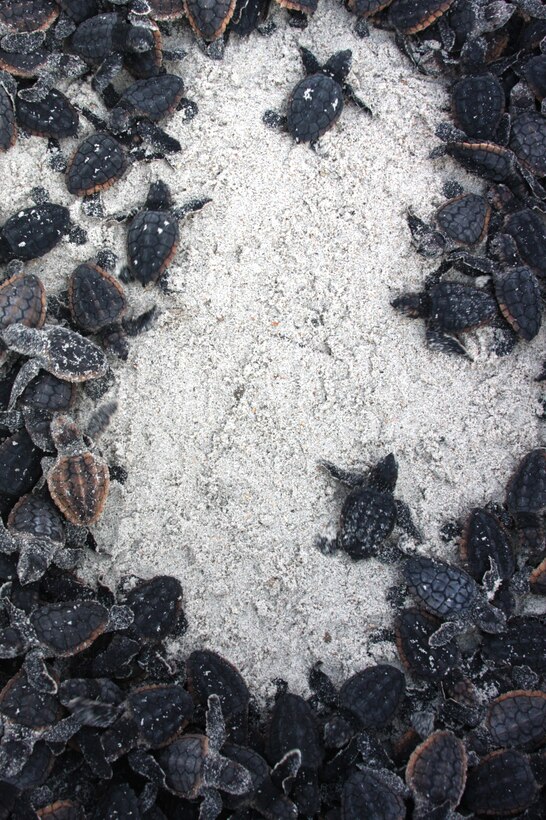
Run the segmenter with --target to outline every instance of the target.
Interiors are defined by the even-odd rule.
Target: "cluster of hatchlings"
[[[42,188],[32,191],[34,204],[8,217],[0,229],[0,260],[7,271],[0,287],[1,426],[0,461],[0,660],[0,818],[71,820],[78,818],[232,818],[238,820],[322,817],[328,820],[482,817],[543,818],[546,774],[546,625],[544,617],[522,613],[525,602],[546,593],[546,449],[536,448],[523,457],[508,482],[505,501],[472,510],[463,523],[446,523],[444,539],[458,539],[460,566],[424,555],[418,528],[406,503],[394,496],[399,466],[391,453],[365,473],[321,465],[349,488],[335,539],[317,541],[325,555],[341,550],[354,560],[377,558],[400,567],[400,583],[391,596],[396,609],[394,630],[374,637],[395,642],[400,663],[369,666],[336,687],[318,661],[309,673],[310,698],[289,692],[282,680],[270,713],[259,710],[237,668],[212,650],[197,650],[182,662],[167,643],[186,632],[180,581],[167,576],[123,580],[117,589],[87,584],[76,575],[83,551],[95,545],[90,529],[103,513],[112,476],[123,481],[124,469],[108,465],[94,443],[115,411],[115,402],[99,405],[82,431],[71,417],[79,384],[97,399],[109,385],[109,353],[126,360],[129,339],[153,322],[154,306],[137,317],[130,312],[123,282],[166,286],[166,272],[179,243],[179,220],[206,205],[206,198],[175,207],[166,184],[154,181],[143,208],[127,216],[127,266],[117,279],[114,254],[105,251],[75,267],[62,294],[48,298],[41,280],[23,265],[49,252],[64,238],[83,246],[87,238],[62,205],[49,202]],[[538,0],[349,0],[359,36],[368,36],[368,21],[393,29],[399,45],[421,72],[442,72],[450,81],[454,126],[440,125],[434,157],[447,154],[489,183],[484,194],[468,193],[451,182],[432,225],[410,212],[409,227],[419,253],[440,263],[419,293],[398,295],[392,305],[407,315],[424,318],[430,347],[468,357],[460,335],[485,323],[495,326],[497,354],[509,352],[519,338],[530,343],[542,324],[542,281],[546,275],[545,177],[546,173],[546,7]],[[165,66],[182,55],[164,48],[161,35],[188,20],[202,49],[212,58],[220,58],[230,35],[272,34],[268,0],[5,0],[0,6],[0,151],[10,150],[20,132],[47,138],[53,169],[64,173],[68,192],[84,199],[87,214],[101,217],[100,193],[120,179],[132,162],[180,151],[180,143],[159,126],[168,116],[195,117],[198,106],[184,97],[184,81]],[[300,49],[306,77],[294,87],[283,115],[267,110],[264,121],[312,147],[340,116],[345,99],[372,114],[350,87],[351,51],[340,51],[321,64],[307,48]],[[109,112],[107,120],[73,104],[55,85],[57,78],[85,75]],[[316,9],[316,0],[280,0],[291,25],[302,28]],[[77,135],[81,115],[97,129],[66,159],[59,141]],[[400,546],[390,537],[397,526],[418,546]],[[132,79],[120,93],[111,82],[122,70]],[[471,275],[480,287],[459,280]]]

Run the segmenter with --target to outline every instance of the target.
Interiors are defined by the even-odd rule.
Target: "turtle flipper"
[[[342,87],[343,92],[347,99],[370,116],[373,116],[373,112],[366,103],[357,96],[352,86],[348,83],[344,83]]]
[[[463,345],[456,337],[448,335],[432,322],[429,322],[426,329],[426,341],[429,348],[434,351],[440,351],[447,354],[467,357],[470,361],[474,361]]]
[[[403,501],[399,499],[395,499],[395,502],[397,514],[397,522],[398,526],[418,543],[422,543],[423,538],[421,533],[413,521],[412,514],[407,504]]]
[[[300,45],[300,54],[302,61],[303,65],[307,75],[315,74],[319,72],[321,68],[321,66],[318,60],[312,52],[308,49]]]
[[[335,479],[351,487],[356,487],[362,485],[366,477],[363,473],[355,471],[346,470],[338,467],[328,461],[322,460],[318,462],[318,466],[324,469]]]
[[[287,117],[276,112],[268,109],[264,114],[262,118],[263,123],[269,127],[274,129],[287,130]]]
[[[429,641],[430,646],[435,648],[444,646],[452,640],[457,635],[461,632],[463,626],[459,623],[454,621],[446,621],[430,636]]]

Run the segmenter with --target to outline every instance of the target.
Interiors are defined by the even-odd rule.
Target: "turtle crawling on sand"
[[[365,474],[341,469],[328,462],[321,462],[321,466],[327,470],[333,477],[352,488],[343,505],[337,537],[332,541],[322,538],[318,540],[318,546],[326,555],[339,549],[344,550],[355,560],[376,556],[381,545],[397,525],[418,542],[421,542],[421,535],[413,522],[411,512],[405,503],[393,495],[398,476],[398,466],[394,455],[390,453]]]
[[[317,59],[308,49],[301,47],[300,52],[307,76],[296,85],[289,98],[286,117],[269,110],[263,116],[264,123],[270,127],[283,128],[288,131],[297,143],[308,142],[312,148],[321,136],[334,125],[343,110],[344,98],[348,99],[371,116],[371,111],[365,103],[357,97],[352,87],[347,81],[352,62],[352,52],[348,50],[338,52],[331,56],[325,64],[321,66]]]

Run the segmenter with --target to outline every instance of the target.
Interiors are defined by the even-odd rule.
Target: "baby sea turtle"
[[[71,223],[70,216],[67,208],[44,200],[44,191],[36,189],[36,197],[39,201],[36,205],[21,210],[9,217],[0,230],[0,262],[8,262],[15,259],[25,261],[41,257],[55,247],[61,240],[63,236],[68,236],[70,241],[80,245],[87,240],[81,229]]]
[[[318,731],[317,721],[310,707],[302,697],[286,692],[277,697],[271,716],[267,744],[267,756],[271,764],[276,765],[288,753],[294,750],[299,750],[301,757],[301,765],[294,781],[291,796],[299,811],[305,815],[315,815],[320,808],[318,773],[324,754]]]
[[[352,488],[342,508],[338,533],[334,540],[320,539],[317,546],[327,555],[339,549],[347,552],[355,560],[379,555],[381,545],[397,525],[418,542],[422,541],[421,536],[412,519],[411,513],[407,505],[393,495],[398,476],[398,465],[392,453],[380,460],[367,474],[339,469],[329,462],[320,463],[334,478]]]
[[[76,150],[68,166],[66,174],[66,183],[69,192],[77,196],[89,196],[109,188],[122,177],[128,167],[128,161],[125,151],[119,142],[109,134],[100,132],[87,136]]]
[[[533,804],[540,792],[540,786],[536,779],[528,756],[516,750],[510,749],[502,749],[487,755],[475,766],[468,770],[466,787],[463,798],[463,807],[477,814],[508,816],[518,814]]]
[[[503,122],[503,117],[505,109],[505,95],[503,87],[498,77],[491,73],[484,72],[464,77],[456,82],[451,91],[452,114],[456,127],[466,134],[468,141],[485,142],[490,141],[494,142],[503,141],[503,134],[499,139],[499,130]],[[503,132],[507,130],[504,126]]]
[[[59,14],[59,8],[55,0],[8,0],[0,10],[0,24],[13,31],[23,33],[45,30],[51,26]]]
[[[532,450],[523,457],[509,481],[506,493],[506,506],[514,519],[520,546],[529,557],[535,557],[536,552],[540,555],[543,549],[543,532],[542,517],[546,507],[546,448],[537,448]]]
[[[199,210],[211,200],[207,198],[192,200],[178,208],[173,207],[171,194],[166,184],[161,181],[155,181],[150,187],[144,210],[136,213],[132,218],[129,226],[127,238],[128,267],[121,276],[125,281],[134,279],[144,286],[156,283],[162,278],[166,269],[176,252],[179,239],[179,221],[188,214]],[[122,215],[121,219],[128,218]]]
[[[241,810],[253,809],[262,817],[272,820],[296,820],[298,813],[296,805],[287,797],[286,792],[292,779],[296,776],[301,762],[301,756],[297,750],[290,752],[275,766],[271,769],[265,759],[253,749],[227,742],[222,748],[223,754],[229,759],[245,768],[252,779],[252,789],[248,792],[239,796],[226,795],[223,799],[225,808]]]
[[[13,102],[17,90],[17,86],[12,78],[4,72],[0,72],[0,152],[8,151],[15,144],[17,137],[17,129]]]
[[[233,15],[237,0],[184,0],[184,10],[193,30],[199,39],[205,43],[210,43],[218,39],[225,31]]]
[[[462,561],[467,567],[470,574],[476,581],[482,582],[484,575],[491,570],[493,561],[501,580],[509,580],[515,572],[515,557],[509,533],[492,512],[483,508],[474,508],[467,517],[459,546],[459,554]]]
[[[343,786],[341,802],[343,820],[359,820],[366,817],[388,818],[388,820],[404,820],[407,815],[405,799],[409,794],[401,779],[387,769],[379,769],[363,766],[349,776]]]
[[[426,322],[426,344],[433,350],[437,350],[454,355],[470,356],[458,338],[458,334],[494,321],[499,319],[498,306],[494,298],[486,292],[476,287],[455,282],[437,281],[437,277],[431,275],[425,284],[425,289],[421,292],[402,295],[391,302],[393,307],[411,318],[423,318]]]
[[[464,743],[450,731],[437,731],[432,734],[413,751],[406,769],[406,782],[412,791],[415,803],[415,813],[417,817],[424,817],[428,811],[442,810],[447,813],[442,816],[449,816],[447,812],[456,808],[461,800],[466,783],[467,755]]]
[[[40,328],[44,326],[47,306],[45,289],[40,279],[33,274],[18,273],[0,285],[0,330],[4,330],[10,325],[19,323],[29,327]]]
[[[469,193],[461,193],[444,203],[438,210],[435,217],[439,230],[421,220],[412,212],[408,212],[408,224],[415,244],[419,253],[428,258],[435,257],[448,252],[457,246],[473,246],[479,244],[487,236],[491,214],[491,208],[486,199],[480,195]]]
[[[0,337],[8,349],[25,356],[29,357],[28,361],[21,367],[13,385],[8,409],[13,409],[17,400],[27,386],[38,374],[42,369],[63,380],[77,383],[104,376],[108,370],[108,364],[104,354],[97,346],[70,329],[53,325],[46,325],[41,329],[29,328],[22,324],[13,324],[0,333]]]
[[[346,82],[352,63],[352,52],[348,50],[338,52],[331,56],[325,64],[321,66],[316,57],[307,49],[300,46],[300,53],[307,76],[296,85],[289,99],[286,117],[267,110],[262,120],[271,127],[281,127],[287,130],[297,143],[309,143],[312,148],[321,136],[335,124],[343,109],[344,98],[348,99],[367,113],[372,114],[368,106],[357,97],[351,85]]]
[[[540,747],[546,740],[546,693],[541,691],[533,691],[517,690],[507,692],[491,701],[489,705],[486,720],[486,725],[495,746],[506,748],[517,748],[524,751],[532,751]]]
[[[5,438],[0,444],[0,492],[10,500],[8,510],[15,500],[32,489],[38,480],[41,472],[40,467],[41,450],[36,446],[24,428]]]
[[[149,580],[141,582],[126,595],[125,604],[133,611],[134,619],[130,631],[130,635],[141,641],[156,643],[163,640],[169,636],[176,636],[180,630],[180,625],[183,620],[182,601],[182,588],[180,583],[176,578],[168,576],[157,576]]]
[[[123,133],[133,127],[139,135],[167,153],[180,150],[180,144],[158,127],[157,123],[178,111],[183,114],[184,119],[192,119],[197,113],[197,105],[183,96],[184,84],[182,78],[176,75],[166,73],[154,77],[138,80],[123,91],[117,100],[111,113],[111,128],[116,133]]]
[[[455,0],[393,0],[388,9],[388,19],[391,26],[398,31],[405,35],[412,35],[420,32],[430,27],[447,12]]]
[[[507,215],[503,227],[503,231],[511,236],[514,240],[523,263],[532,269],[535,274],[541,278],[546,277],[546,224],[540,214],[529,208],[523,208],[515,211]]]
[[[539,331],[542,323],[543,301],[539,283],[533,272],[525,266],[503,268],[494,275],[495,294],[502,314],[515,333],[522,339],[528,342],[535,338]]]
[[[108,465],[102,458],[91,452],[90,447],[71,418],[67,415],[57,414],[51,424],[51,434],[57,449],[57,457],[51,466],[46,462],[44,472],[52,500],[68,521],[77,526],[91,526],[101,517],[108,494],[110,482]]]
[[[495,634],[504,631],[506,623],[504,614],[488,602],[486,593],[465,571],[448,563],[423,556],[417,556],[406,560],[403,566],[403,573],[411,592],[418,597],[419,601],[428,612],[445,621],[429,639],[430,645],[434,647],[443,646],[462,630],[466,624],[475,624],[486,632]]]
[[[192,800],[203,796],[201,811],[202,817],[215,818],[223,808],[219,790],[232,794],[243,794],[252,790],[252,779],[248,771],[238,763],[220,755],[220,750],[225,742],[225,732],[219,698],[215,695],[210,695],[208,702],[206,735],[192,734],[183,735],[159,754],[159,763],[165,774],[165,782],[168,789],[176,795]]]
[[[64,94],[55,88],[50,88],[42,99],[35,101],[29,101],[18,96],[15,105],[17,123],[22,130],[28,134],[55,139],[61,139],[76,136],[79,124],[79,114]]]
[[[90,262],[80,264],[71,274],[68,285],[68,303],[71,317],[78,330],[86,334],[97,335],[102,345],[113,352],[123,360],[127,360],[128,352],[127,335],[135,335],[148,325],[156,309],[154,308],[133,319],[126,318],[127,303],[122,285],[108,271],[96,264]]]
[[[214,694],[219,697],[223,715],[228,727],[230,739],[238,743],[246,741],[247,730],[248,710],[250,695],[247,685],[235,666],[216,653],[209,650],[197,650],[190,654],[186,662],[186,670],[189,691],[201,706],[205,706],[210,696]]]
[[[440,620],[426,612],[413,608],[404,610],[397,616],[395,624],[396,645],[400,659],[405,667],[411,675],[428,680],[439,682],[446,678],[448,673],[460,665],[460,655],[455,641],[451,641],[440,647],[432,647],[428,641],[441,625]]]

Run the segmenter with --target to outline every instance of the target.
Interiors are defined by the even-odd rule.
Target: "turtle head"
[[[57,414],[53,419],[50,426],[51,436],[59,453],[65,453],[69,454],[82,443],[82,437],[81,432],[71,417],[66,414]]]
[[[130,117],[129,112],[122,104],[118,104],[112,111],[110,117],[110,124],[113,131],[117,134],[121,133],[127,129]]]
[[[331,56],[322,69],[323,73],[331,77],[341,85],[345,82],[351,68],[352,62],[352,50],[346,50],[340,51]]]
[[[172,196],[168,187],[162,180],[157,180],[151,184],[146,201],[145,207],[149,210],[167,210],[171,208],[173,204]]]
[[[133,25],[130,30],[127,37],[127,46],[130,51],[138,53],[144,53],[152,50],[155,44],[154,33],[148,28],[141,25]]]
[[[391,306],[400,312],[412,318],[424,318],[427,313],[427,307],[426,300],[423,293],[409,293],[396,298],[391,302]]]
[[[34,328],[30,328],[23,324],[18,323],[8,326],[0,335],[0,337],[8,349],[20,354],[31,357],[39,353],[43,346],[43,338],[41,332]]]
[[[373,467],[370,473],[369,480],[369,485],[381,491],[388,492],[393,492],[397,483],[398,473],[398,465],[393,453],[390,453]]]

